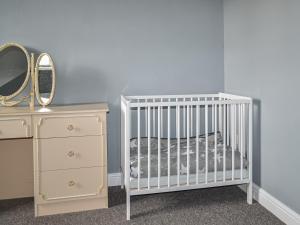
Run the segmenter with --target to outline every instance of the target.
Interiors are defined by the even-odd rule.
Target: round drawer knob
[[[67,128],[70,132],[71,131],[74,129],[74,126],[72,125],[68,125]]]
[[[70,157],[73,157],[75,155],[74,151],[69,151],[67,155]]]
[[[70,187],[75,186],[76,182],[75,184],[75,181],[69,181],[68,186]]]

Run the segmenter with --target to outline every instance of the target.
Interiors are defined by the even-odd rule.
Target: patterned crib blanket
[[[148,138],[143,136],[140,140],[140,160],[141,178],[148,178]],[[138,177],[138,138],[132,138],[130,142],[130,175],[133,179]],[[158,176],[158,138],[153,137],[150,139],[151,149],[150,159],[151,177]],[[161,151],[160,170],[161,176],[168,176],[168,140],[165,138],[160,138],[161,146],[160,153]],[[215,163],[215,133],[208,133],[208,172],[213,172]],[[177,138],[170,138],[170,175],[177,175]],[[187,174],[187,138],[180,138],[180,166],[179,170],[181,175]],[[206,164],[205,166],[206,159],[205,155],[206,143],[206,138],[204,134],[199,136],[199,167],[198,169],[199,173],[205,173]],[[196,137],[190,137],[189,142],[190,146],[189,150],[190,160],[190,174],[196,174]],[[223,140],[221,133],[217,132],[217,171],[223,171],[223,159],[224,155]],[[226,146],[225,150],[226,160],[226,170],[232,170],[232,147]],[[234,169],[240,169],[241,165],[241,154],[237,147],[234,152]],[[248,164],[246,158],[243,156],[243,167],[246,168]]]

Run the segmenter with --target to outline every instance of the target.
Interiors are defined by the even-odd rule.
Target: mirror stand
[[[34,59],[34,53],[31,53],[31,58],[30,63],[31,73],[30,71],[31,76],[31,80],[30,95],[30,101],[29,105],[31,109],[34,109],[35,97],[35,76]]]

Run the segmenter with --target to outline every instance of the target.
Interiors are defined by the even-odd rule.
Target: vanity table
[[[108,111],[108,107],[106,103],[63,106],[48,106],[52,101],[55,92],[56,74],[53,60],[48,53],[42,53],[36,58],[34,53],[29,54],[26,48],[16,43],[8,43],[0,46],[0,199],[6,199],[28,197],[34,196],[35,216],[47,215],[103,208],[108,207],[107,188],[107,160],[106,115]],[[36,103],[42,106],[37,107]],[[25,106],[16,106],[21,104]]]
[[[103,208],[108,207],[107,188],[107,160],[106,127],[106,114],[108,111],[108,107],[106,103],[98,104],[75,105],[67,106],[40,107],[33,110],[27,107],[0,107],[0,163],[9,167],[10,165],[17,166],[14,162],[9,163],[7,160],[15,159],[19,163],[20,168],[6,168],[7,170],[0,173],[1,177],[0,198],[4,199],[16,197],[29,197],[33,186],[34,191],[35,215],[38,216]],[[33,184],[30,176],[30,163],[33,163]],[[33,149],[33,159],[32,161],[25,155],[26,151],[30,154]],[[27,178],[21,177],[19,174],[25,175],[23,170],[28,170],[25,174]],[[13,151],[15,155],[10,155],[9,150]],[[15,149],[7,149],[12,146]],[[11,157],[5,158],[5,154]],[[11,178],[10,174],[16,176]],[[12,186],[15,183],[16,187]]]

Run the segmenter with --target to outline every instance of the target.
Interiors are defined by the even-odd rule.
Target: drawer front
[[[84,115],[66,115],[47,117],[35,117],[35,130],[36,134],[35,137],[40,138],[45,138],[66,137],[78,136],[99,135],[103,135],[105,128],[105,115],[101,114],[97,115],[88,115],[82,114]]]
[[[107,196],[107,186],[106,167],[94,167],[92,168],[86,168],[65,170],[49,171],[40,173],[40,192],[41,196],[44,201],[50,201],[79,198],[100,197]]]
[[[106,165],[106,148],[103,147],[104,141],[104,136],[87,136],[85,137],[74,137],[62,138],[40,139],[37,140],[38,144],[38,148],[40,163],[40,170],[42,171],[62,169],[89,167],[102,166]]]
[[[20,138],[24,138],[31,137],[31,117],[29,116],[21,116],[19,117],[5,117],[0,119],[0,139]]]

